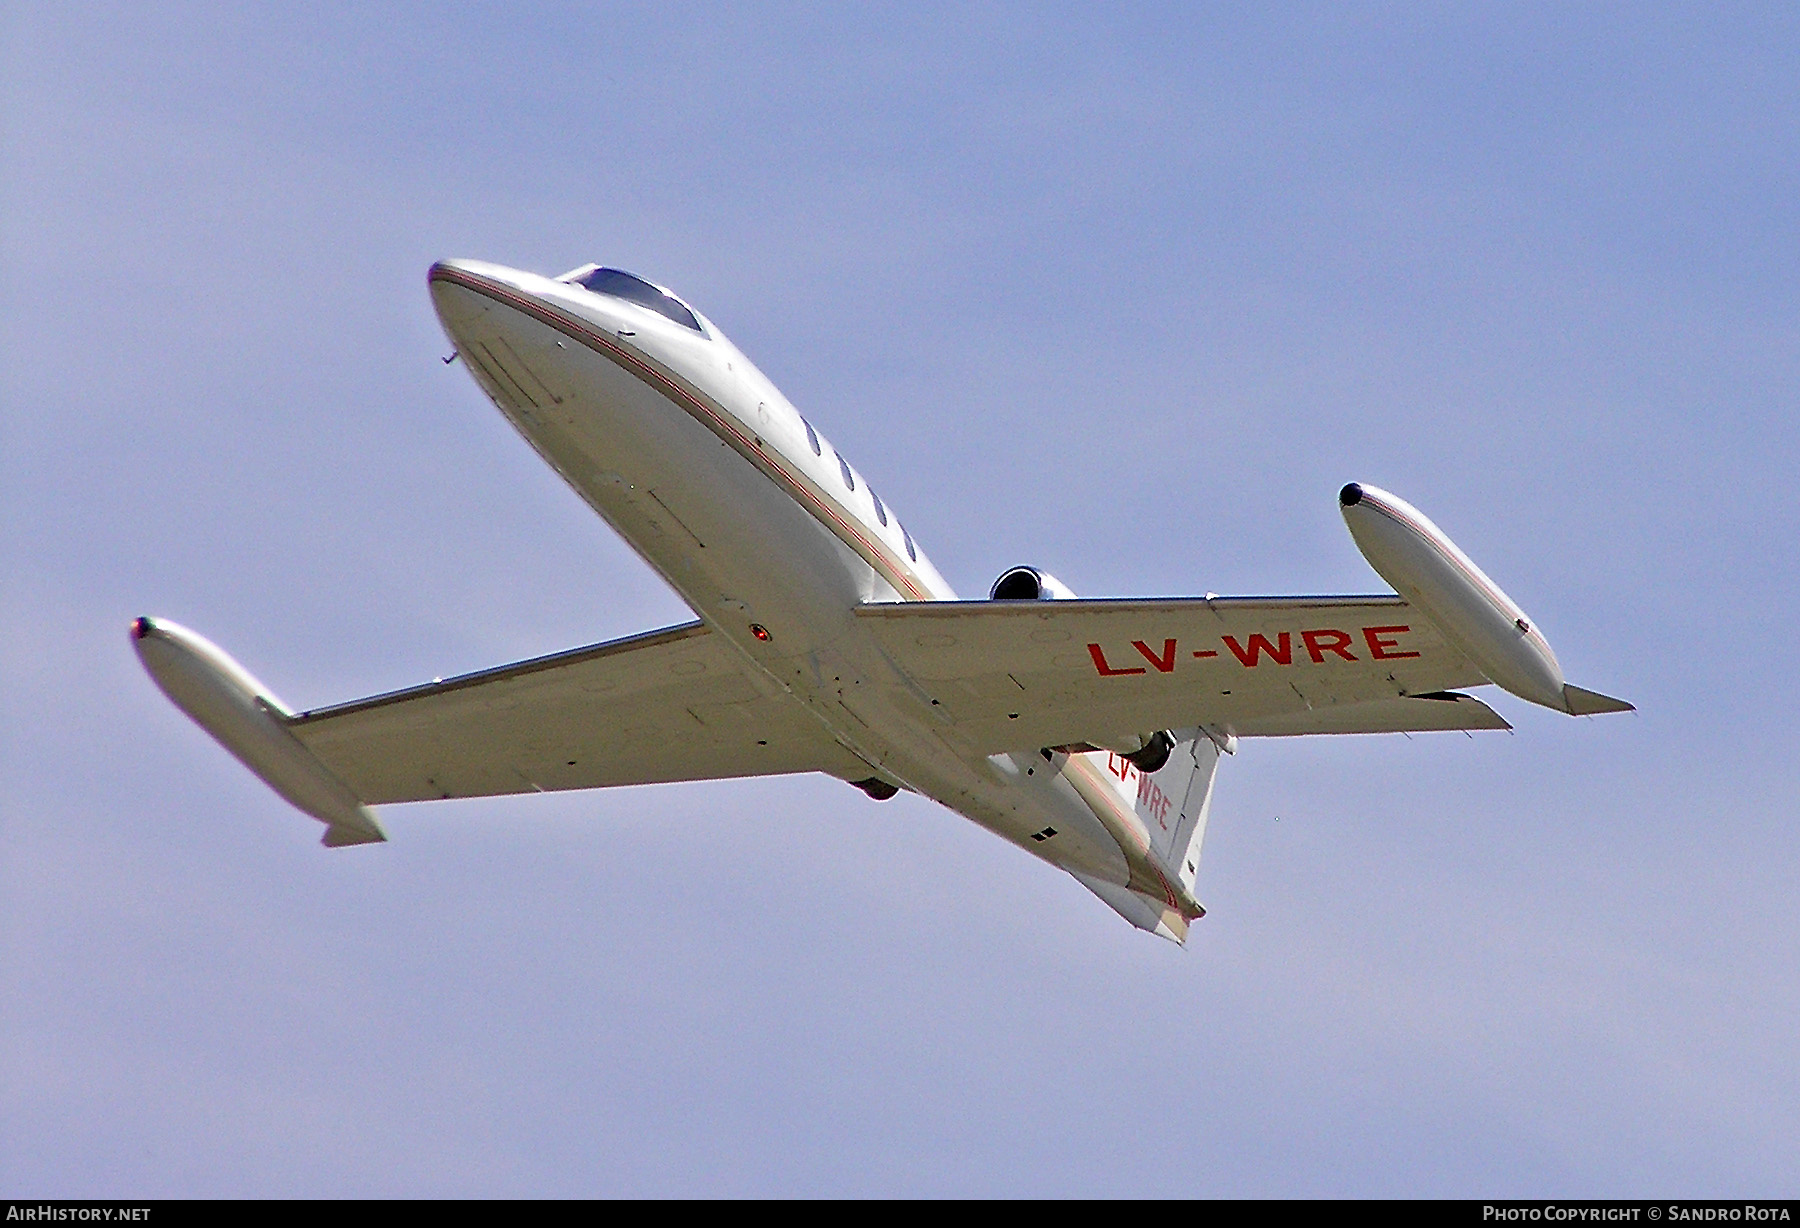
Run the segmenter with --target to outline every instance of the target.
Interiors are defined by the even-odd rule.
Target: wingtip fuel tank
[[[1490,680],[1520,698],[1573,715],[1632,710],[1631,704],[1569,685],[1553,650],[1539,629],[1523,610],[1423,513],[1399,497],[1371,485],[1352,482],[1339,493],[1340,509],[1357,547],[1377,573],[1429,617]]]
[[[293,713],[263,685],[220,648],[196,632],[166,620],[139,617],[130,626],[134,646],[147,671],[172,702],[286,800],[328,826],[322,842],[331,847],[385,841],[386,835],[364,804],[286,729],[284,721]]]

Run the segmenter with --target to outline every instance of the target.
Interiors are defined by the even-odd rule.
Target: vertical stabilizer
[[[1144,774],[1117,755],[1109,756],[1109,781],[1126,797],[1135,790],[1135,811],[1149,837],[1151,854],[1166,872],[1178,878],[1192,898],[1210,807],[1212,789],[1222,749],[1232,750],[1235,741],[1225,735],[1213,736],[1205,728],[1172,731],[1177,743],[1163,767],[1153,773]],[[1134,926],[1184,944],[1190,920],[1172,906],[1172,900],[1159,900],[1143,893],[1076,873],[1075,877]]]
[[[1210,805],[1212,789],[1221,753],[1220,743],[1202,729],[1175,731],[1178,743],[1164,767],[1155,773],[1142,776],[1138,782],[1137,813],[1150,834],[1153,851],[1193,894]]]

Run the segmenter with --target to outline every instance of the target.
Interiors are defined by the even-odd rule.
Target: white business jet
[[[1491,683],[1532,702],[1575,715],[1629,710],[1632,705],[1569,685],[1542,632],[1417,508],[1367,483],[1344,486],[1339,507],[1360,550],[1398,595],[1258,598],[1080,599],[1044,570],[1023,565],[1001,574],[986,600],[958,600],[889,504],[712,323],[668,290],[619,270],[588,265],[556,278],[460,259],[430,269],[430,292],[455,354],[521,435],[695,610],[698,621],[326,708],[296,713],[210,641],[168,620],[140,617],[132,626],[137,653],[167,696],[286,800],[326,825],[322,843],[334,847],[384,841],[372,804],[805,772],[828,773],[880,801],[907,789],[937,801],[1074,877],[1135,926],[1181,942],[1202,910],[1194,889],[1217,764],[1246,737],[1510,728],[1489,706],[1453,688]]]

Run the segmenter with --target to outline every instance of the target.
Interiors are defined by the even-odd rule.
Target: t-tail
[[[1169,876],[1179,879],[1189,896],[1193,896],[1221,752],[1235,750],[1235,738],[1198,728],[1173,732],[1176,743],[1165,764],[1155,772],[1145,773],[1117,755],[1109,761],[1124,770],[1111,773],[1122,793],[1134,793],[1135,811],[1148,836],[1151,856]],[[1084,874],[1074,876],[1134,926],[1184,944],[1190,921],[1165,900]]]

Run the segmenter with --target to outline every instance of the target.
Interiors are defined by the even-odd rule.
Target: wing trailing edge
[[[1453,731],[1510,730],[1513,726],[1484,702],[1458,692],[1445,691],[1385,700],[1320,707],[1233,722],[1229,730],[1240,737],[1266,737],[1332,734],[1367,734]]]

